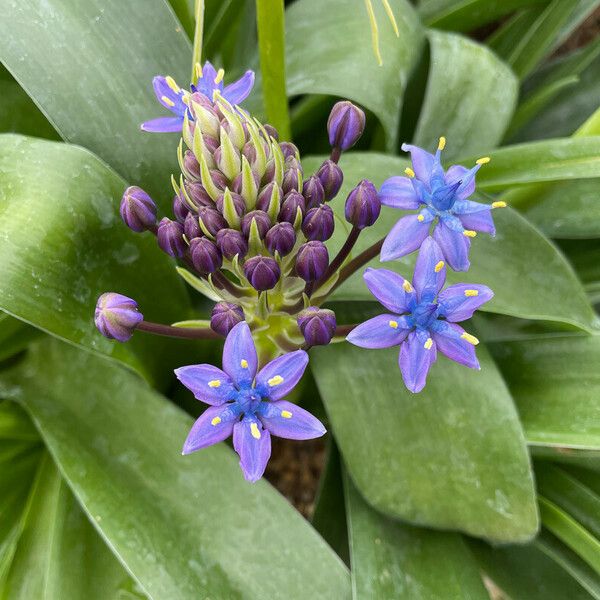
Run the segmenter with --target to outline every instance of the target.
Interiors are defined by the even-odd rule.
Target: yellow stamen
[[[211,420],[211,425],[214,426],[219,425],[217,424],[221,423],[221,418],[217,416]]]
[[[400,35],[397,23],[391,7],[388,0],[382,0],[385,10],[394,30],[396,37],[399,37]]]
[[[417,219],[419,222],[423,222],[425,219],[425,218],[422,214],[418,215]]]
[[[446,145],[446,138],[442,136],[442,137],[439,138],[438,149],[438,150],[443,151]]]
[[[389,326],[394,329],[397,329],[398,327],[398,322],[394,320],[390,320],[389,322]]]
[[[284,379],[283,377],[279,375],[275,375],[275,376],[269,379],[268,381],[268,385],[272,387],[273,387],[282,383],[283,383]]]
[[[507,205],[507,203],[503,201],[496,201],[491,204],[493,209],[501,208],[505,208]]]
[[[197,78],[199,79],[203,77],[203,74],[202,67],[200,63],[196,63],[195,66],[195,70]]]
[[[181,97],[183,103],[189,106],[190,99],[188,95],[184,93],[185,94]]]
[[[171,107],[175,106],[175,104],[171,99],[166,96],[163,95],[162,98],[161,98],[164,103]]]
[[[250,427],[251,431],[251,435],[257,440],[261,438],[261,434],[256,423],[252,422]]]
[[[413,169],[409,167],[407,167],[404,172],[408,177],[413,178],[415,177],[415,173]]]
[[[411,284],[408,280],[404,280],[403,284],[402,285],[403,289],[408,293],[412,292],[413,290],[413,288]]]
[[[464,332],[460,337],[472,345],[476,345],[480,342],[479,341],[476,337],[466,332]]]
[[[466,291],[465,289],[464,295],[467,297],[474,297],[478,296],[478,290],[472,289],[467,289]]]
[[[476,162],[476,164],[483,165],[489,163],[491,159],[490,157],[480,157]]]
[[[445,264],[445,262],[444,261],[440,261],[435,265],[434,269],[436,273],[438,273],[444,268]]]
[[[221,383],[221,381],[219,380],[212,380],[208,382],[208,386],[212,388],[216,388],[220,387]]]
[[[224,75],[224,71],[221,67],[217,73],[216,77],[215,77],[214,81],[216,84],[220,83],[223,79]]]
[[[171,76],[166,76],[165,81],[170,88],[176,93],[178,93],[181,91],[179,87],[175,81]]]
[[[477,234],[477,232],[472,230],[464,230],[463,233],[466,237],[474,238]]]
[[[290,411],[284,410],[281,412],[281,416],[284,418],[288,419],[292,418],[292,414]]]
[[[433,344],[433,342],[432,338],[428,338],[425,343],[424,346],[425,349],[430,350]]]
[[[241,359],[240,364],[242,368],[247,369],[248,367],[248,363],[246,359]]]

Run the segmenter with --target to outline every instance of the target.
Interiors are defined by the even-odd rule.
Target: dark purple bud
[[[300,330],[309,346],[327,345],[333,337],[337,326],[335,313],[331,310],[312,306],[305,309],[299,313],[297,321]]]
[[[187,216],[184,222],[184,231],[185,235],[188,240],[192,240],[193,238],[200,237],[202,234],[200,227],[199,228],[198,216],[190,212]]]
[[[269,137],[271,137],[277,141],[279,140],[279,136],[278,132],[276,128],[269,124],[264,124],[264,128],[267,133]]]
[[[284,193],[288,193],[292,191],[298,191],[300,180],[301,182],[301,174],[297,168],[298,167],[293,166],[285,170],[282,182],[282,189]]]
[[[131,186],[126,189],[123,195],[120,206],[120,215],[125,224],[131,229],[136,232],[141,232],[147,230],[153,230],[156,225],[156,219],[157,209],[155,204],[148,194],[143,190],[136,186]]]
[[[244,264],[244,274],[254,289],[258,291],[264,291],[274,288],[278,281],[280,276],[280,268],[276,260],[270,257],[256,256],[247,260]]]
[[[306,209],[304,197],[298,192],[291,191],[284,197],[278,217],[279,221],[285,221],[294,224],[296,217],[298,208],[300,208],[303,216]]]
[[[189,248],[191,258],[193,266],[199,273],[206,274],[212,273],[218,270],[222,264],[222,257],[217,245],[206,237],[199,237],[191,240]]]
[[[272,159],[267,162],[265,170],[261,182],[262,185],[265,185],[273,181],[275,174],[275,163],[273,159]]]
[[[282,189],[278,187],[276,182],[271,182],[266,186],[262,189],[257,198],[256,205],[257,209],[262,211],[267,212],[270,206],[274,192],[275,193],[276,188],[279,193],[279,199],[283,198],[283,194]]]
[[[233,179],[231,189],[234,192],[240,194],[242,193],[242,187],[243,173],[240,173]],[[257,174],[253,172],[252,173],[254,180],[257,190],[260,186],[260,178]]]
[[[187,246],[183,238],[184,231],[183,227],[180,223],[171,220],[167,218],[163,218],[159,224],[157,234],[157,239],[159,247],[168,254],[174,257],[181,257],[185,252]]]
[[[334,162],[328,159],[320,167],[316,174],[322,184],[324,191],[324,197],[325,201],[330,201],[336,196],[340,189],[343,182],[343,173],[340,167]]]
[[[201,176],[200,173],[200,166],[195,156],[192,151],[186,150],[184,154],[184,160],[183,158],[184,167],[187,172],[191,178],[199,180]]]
[[[373,225],[379,216],[381,209],[381,205],[376,188],[369,180],[363,179],[359,183],[349,194],[345,206],[345,216],[346,220],[356,227],[360,229]]]
[[[244,145],[242,149],[242,153],[247,159],[251,166],[253,166],[256,160],[257,156],[257,151],[255,146],[253,142],[249,141]],[[264,150],[266,156],[269,152],[269,147],[266,141],[261,137],[260,140]]]
[[[210,171],[211,178],[216,187],[221,190],[224,191],[228,185],[228,181],[224,174],[220,171],[215,169]]]
[[[250,233],[251,224],[254,219],[257,225],[259,234],[262,240],[271,226],[271,220],[268,214],[261,210],[255,210],[246,214],[241,221],[241,229],[244,236],[248,237]]]
[[[296,273],[299,277],[308,282],[320,279],[324,274],[329,264],[329,255],[326,247],[321,241],[311,241],[306,243],[299,248],[296,260]]]
[[[282,152],[285,159],[292,157],[296,158],[300,155],[298,149],[292,142],[280,142],[280,148]]]
[[[327,205],[324,204],[316,208],[310,209],[305,216],[302,225],[302,231],[308,240],[326,241],[333,235],[334,227],[334,214],[332,209]]]
[[[216,236],[219,230],[227,228],[229,226],[227,222],[220,212],[213,208],[207,207],[200,208],[198,213],[199,219],[210,234]]]
[[[315,208],[324,202],[325,195],[323,186],[320,180],[317,176],[314,175],[304,182],[302,192],[306,202],[307,209]]]
[[[203,140],[207,150],[212,154],[214,154],[214,153],[219,146],[220,145],[219,141],[215,138],[207,134],[203,134]]]
[[[215,206],[213,201],[200,182],[185,182],[185,187],[189,197],[192,201],[197,207],[208,206]]]
[[[294,246],[296,239],[296,234],[292,225],[288,222],[276,223],[267,233],[265,237],[266,246],[271,254],[275,254],[276,250],[282,257],[290,253]]]
[[[187,216],[190,211],[188,207],[185,203],[181,196],[181,192],[174,196],[172,205],[173,207],[173,212],[178,222],[184,223]]]
[[[135,329],[143,319],[143,314],[139,312],[137,303],[132,299],[117,293],[109,292],[101,295],[98,299],[95,311],[95,324],[102,335],[110,339],[115,339],[121,342],[125,342],[131,338]]]
[[[224,258],[231,260],[238,254],[240,259],[248,253],[248,243],[240,231],[233,229],[221,229],[216,236],[216,242]]]
[[[353,146],[362,135],[365,125],[365,115],[363,111],[351,102],[347,101],[336,102],[331,111],[327,124],[330,145],[341,150],[346,150]]]
[[[245,316],[242,308],[235,304],[227,302],[218,302],[214,307],[211,314],[210,325],[211,329],[221,336],[226,337],[233,327],[240,322],[245,321]]]
[[[236,192],[232,193],[231,194],[236,213],[240,218],[245,213],[246,209],[246,204],[244,198]],[[224,202],[224,193],[217,198],[216,203],[216,208],[223,214]]]

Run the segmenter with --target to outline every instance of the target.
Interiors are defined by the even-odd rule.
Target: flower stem
[[[155,335],[180,338],[197,339],[219,339],[221,336],[210,329],[200,328],[191,328],[175,327],[168,325],[160,324],[146,321],[142,321],[137,327],[138,330],[144,331]]]
[[[344,337],[348,335],[356,326],[357,328],[357,324],[350,324],[346,325],[341,325],[336,327],[335,333],[334,337]]]
[[[330,156],[330,160],[337,164],[339,162],[342,152],[341,148],[337,147],[333,147]]]
[[[320,286],[327,282],[329,279],[343,263],[348,256],[358,239],[361,229],[354,226],[344,244],[329,266],[324,274],[314,285],[313,291],[318,290]]]
[[[214,283],[215,283],[235,297],[240,297],[240,293],[237,287],[220,271],[216,271],[211,276]]]
[[[193,48],[192,61],[192,68],[191,83],[196,84],[198,80],[198,73],[196,69],[196,64],[199,64],[201,60],[202,45],[203,39],[204,15],[204,0],[195,0],[195,24]]]

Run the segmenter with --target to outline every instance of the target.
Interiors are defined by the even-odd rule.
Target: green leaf
[[[599,449],[600,445],[600,376],[598,369],[600,358],[600,336],[562,336],[494,344],[490,346],[514,397],[529,443],[567,447]]]
[[[39,440],[39,436],[30,419],[26,414],[21,407],[12,402],[4,401],[0,401],[0,440],[7,439],[34,442]]]
[[[600,303],[600,259],[600,239],[588,240],[584,243],[579,240],[560,240],[560,247],[567,257],[570,262],[573,266],[582,282],[591,302],[595,304]]]
[[[95,329],[93,318],[96,300],[103,291],[117,291],[136,299],[148,320],[170,323],[189,316],[188,298],[171,260],[158,249],[155,239],[149,234],[135,234],[126,228],[118,216],[118,203],[126,182],[89,152],[73,146],[14,135],[2,135],[0,139],[0,219],[2,231],[0,249],[0,308],[14,316],[56,336],[117,359],[145,374],[166,375],[176,360],[174,341],[137,334],[127,345],[104,339]]]
[[[0,313],[0,362],[5,360],[17,354],[26,348],[30,342],[37,338],[42,332],[16,319],[5,313]]]
[[[64,140],[87,147],[112,166],[126,179],[140,185],[165,202],[171,198],[169,175],[177,169],[175,137],[139,132],[140,122],[169,113],[157,102],[152,89],[152,77],[171,74],[184,85],[188,83],[191,49],[187,38],[166,0],[136,0],[107,3],[101,0],[50,0],[42,4],[9,0],[4,4],[0,30],[0,53],[6,66],[51,122]]]
[[[399,600],[462,600],[466,598],[472,600],[489,598],[479,574],[477,566],[464,542],[458,534],[433,531],[404,524],[390,519],[374,511],[361,497],[351,481],[346,479],[347,507],[351,548],[353,587],[353,596],[356,600],[382,598],[393,598]]]
[[[265,480],[251,486],[242,477],[236,455],[224,443],[183,458],[180,450],[193,420],[119,366],[88,353],[82,353],[53,339],[30,352],[27,363],[4,383],[29,410],[59,468],[84,509],[123,564],[150,597],[183,600],[207,596],[215,598],[347,598],[350,592],[347,569],[307,522]]]
[[[530,538],[538,530],[532,478],[523,434],[509,394],[485,348],[477,347],[482,372],[470,370],[441,357],[432,369],[425,390],[417,395],[407,392],[398,367],[398,348],[376,351],[361,349],[345,343],[322,349],[313,349],[312,368],[337,441],[350,475],[366,500],[379,511],[417,524],[464,531],[470,534],[500,541],[522,541]]]
[[[466,280],[488,285],[494,290],[495,296],[482,310],[531,319],[542,319],[568,323],[588,330],[595,318],[583,289],[566,261],[553,245],[517,213],[509,209],[494,211],[497,233],[494,239],[482,233],[475,239],[471,251],[471,267],[468,274],[450,272],[449,281],[453,283]],[[345,197],[361,178],[369,178],[378,186],[388,177],[403,173],[408,163],[398,158],[376,154],[350,153],[343,156],[340,163],[345,173],[344,186],[331,205],[340,217],[330,247],[332,257],[343,243],[347,235],[342,219]],[[355,255],[375,243],[388,233],[397,220],[407,213],[385,208],[376,224],[362,232],[357,245]],[[333,295],[333,300],[374,300],[362,280],[362,270],[345,282]],[[384,266],[408,275],[412,273],[414,256],[380,265],[377,258],[371,262],[371,266]],[[312,157],[302,161],[306,172],[317,169],[321,159]],[[523,280],[530,281],[531,285],[523,286]]]
[[[516,103],[518,91],[517,80],[509,68],[484,46],[458,35],[430,30],[428,34],[431,48],[431,58],[428,83],[414,138],[414,144],[429,149],[436,149],[439,136],[446,136],[448,143],[443,155],[449,160],[461,155],[486,152],[501,141]]]

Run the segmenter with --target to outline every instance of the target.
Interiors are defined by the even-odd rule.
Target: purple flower
[[[471,317],[480,306],[492,298],[493,293],[487,286],[474,284],[455,284],[441,291],[445,281],[446,272],[441,249],[432,238],[428,236],[422,244],[415,267],[412,283],[393,272],[386,269],[367,269],[364,274],[365,283],[371,292],[390,313],[382,314],[359,325],[347,336],[347,340],[355,345],[366,348],[384,348],[400,345],[399,364],[406,387],[415,394],[423,389],[430,366],[435,362],[438,350],[449,358],[470,368],[479,369],[474,347],[479,341],[456,324]]]
[[[222,441],[233,434],[233,445],[240,458],[240,465],[247,481],[254,482],[262,477],[271,452],[271,434],[289,439],[304,440],[322,436],[326,431],[321,422],[305,410],[296,405],[282,399],[294,388],[301,378],[308,363],[308,355],[301,350],[286,354],[270,362],[257,373],[258,360],[256,349],[247,322],[240,322],[231,330],[226,339],[223,352],[223,370],[208,364],[185,366],[174,371],[179,380],[194,393],[195,397],[210,406],[194,424],[184,444],[183,454],[187,454]]]
[[[501,207],[504,203],[488,205],[468,200],[475,190],[475,176],[480,167],[490,161],[488,157],[480,158],[471,170],[459,165],[453,165],[445,172],[440,162],[441,152],[445,146],[445,138],[441,137],[435,156],[416,146],[403,144],[401,149],[411,153],[412,167],[405,170],[408,177],[395,176],[385,180],[380,191],[380,200],[383,205],[404,210],[419,210],[418,214],[411,214],[400,219],[388,234],[381,251],[381,261],[388,261],[402,257],[418,249],[434,224],[433,237],[442,250],[446,262],[454,271],[467,271],[470,265],[468,258],[470,240],[478,231],[495,235],[495,229],[490,209]]]
[[[102,294],[98,299],[95,311],[95,324],[101,334],[110,339],[115,339],[121,342],[126,342],[131,338],[135,329],[143,319],[143,314],[139,312],[137,303],[133,299],[117,293],[111,292],[107,292]]]
[[[217,72],[211,63],[207,61],[202,69],[197,84],[189,86],[191,91],[184,90],[178,86],[172,77],[156,76],[153,80],[153,85],[156,97],[161,104],[176,116],[170,117],[161,117],[145,122],[141,125],[142,130],[150,132],[181,132],[186,111],[189,119],[194,120],[188,105],[191,93],[199,92],[205,96],[212,102],[216,92],[233,105],[240,104],[249,94],[254,84],[254,72],[249,70],[238,80],[224,87],[223,78],[224,73],[222,69]]]

